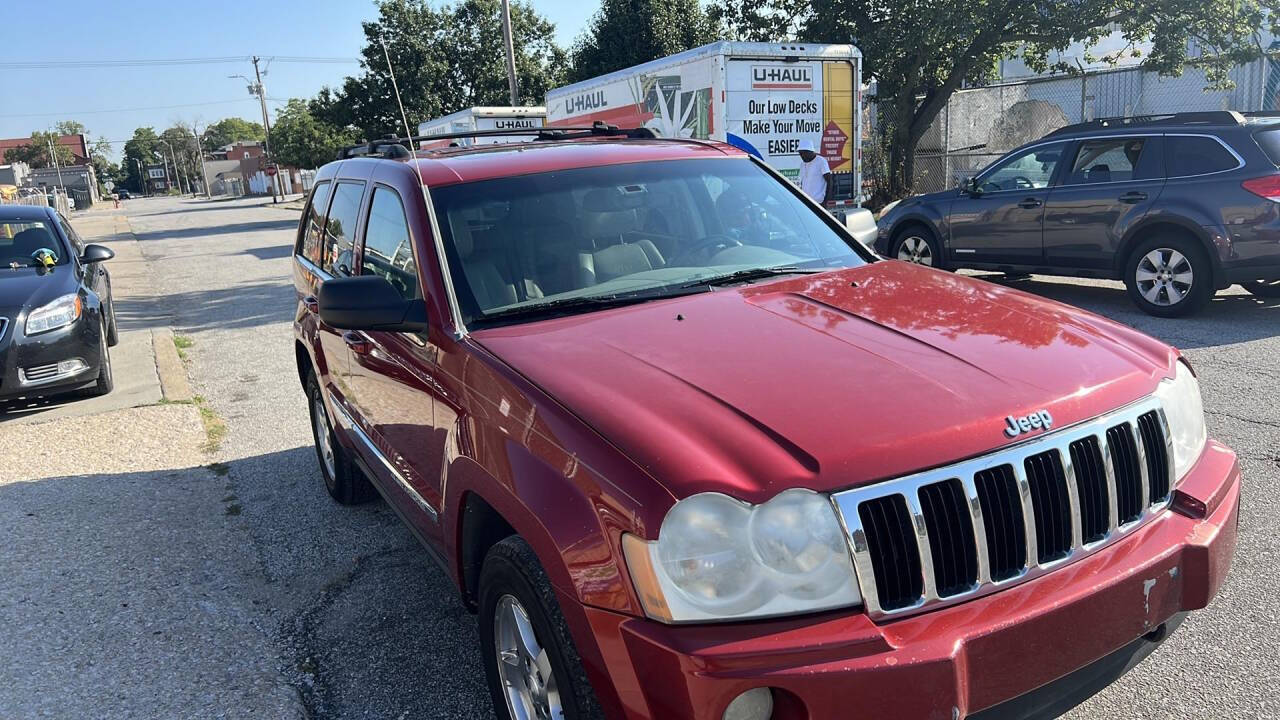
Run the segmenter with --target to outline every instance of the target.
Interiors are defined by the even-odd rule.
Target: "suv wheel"
[[[899,232],[890,250],[890,256],[902,261],[940,268],[944,267],[941,248],[933,233],[923,226],[918,224],[913,224]]]
[[[1257,280],[1250,282],[1240,284],[1248,292],[1258,297],[1268,299],[1280,298],[1280,280]]]
[[[372,485],[352,463],[345,450],[338,441],[315,374],[308,373],[307,390],[314,444],[327,491],[335,501],[345,505],[360,504],[373,498],[377,492]]]
[[[496,714],[502,720],[546,719],[593,720],[604,717],[586,675],[549,580],[528,543],[518,536],[511,536],[496,544],[486,555],[479,579],[481,649]]]
[[[1131,253],[1126,263],[1124,279],[1131,299],[1145,312],[1154,316],[1171,318],[1189,315],[1202,309],[1214,295],[1212,268],[1207,254],[1196,240],[1183,236],[1162,236],[1149,239],[1138,244]]]

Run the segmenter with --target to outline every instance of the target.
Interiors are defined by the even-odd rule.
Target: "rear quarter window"
[[[1166,137],[1166,160],[1168,177],[1172,178],[1201,175],[1235,169],[1239,164],[1234,155],[1229,151],[1215,138],[1204,136],[1181,136],[1171,135]]]
[[[1254,140],[1274,165],[1280,168],[1280,126],[1275,128],[1260,131],[1254,134]]]
[[[306,215],[303,221],[302,233],[298,243],[297,254],[304,257],[318,267],[322,266],[323,258],[323,245],[322,240],[324,217],[328,203],[330,187],[330,183],[326,181],[318,184],[314,187]]]

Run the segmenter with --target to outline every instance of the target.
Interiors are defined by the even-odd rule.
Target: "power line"
[[[0,62],[0,70],[28,70],[118,68],[197,65],[241,63],[251,61],[251,55],[196,58],[102,60],[29,61],[25,62]],[[286,63],[331,64],[358,64],[362,59],[353,57],[293,56],[268,56],[272,61]]]
[[[173,105],[91,110],[67,111],[55,111],[36,113],[8,114],[0,114],[0,118],[12,118],[57,116],[61,117],[107,113],[173,109],[231,103],[238,103],[253,100],[253,97],[245,98],[241,97],[227,100],[213,101]],[[275,98],[269,98],[274,101],[280,101]]]

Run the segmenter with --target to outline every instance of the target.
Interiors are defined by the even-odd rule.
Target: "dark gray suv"
[[[1237,283],[1261,298],[1280,298],[1280,114],[1223,111],[1098,120],[1065,127],[1008,153],[959,188],[905,199],[880,218],[876,249],[889,257],[941,267],[1123,279],[1135,304],[1152,315],[1174,318],[1200,310],[1218,290]]]

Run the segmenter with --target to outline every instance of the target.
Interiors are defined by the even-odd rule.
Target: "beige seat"
[[[591,250],[578,253],[578,275],[580,287],[585,287],[623,276],[662,267],[666,264],[661,253],[651,240],[633,235],[639,228],[638,209],[625,207],[616,189],[593,189],[584,196],[580,222],[582,235],[590,244]]]
[[[455,248],[461,261],[463,273],[480,310],[487,310],[517,303],[523,299],[544,297],[536,281],[525,277],[514,280],[503,252],[504,242],[501,232],[484,219],[482,211],[477,208],[463,208],[449,213],[450,223]]]

